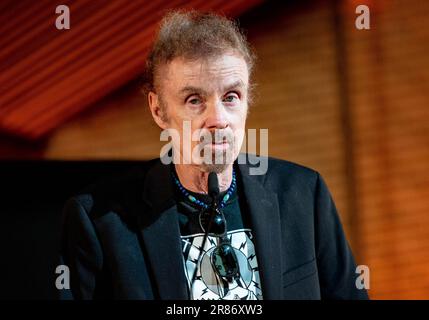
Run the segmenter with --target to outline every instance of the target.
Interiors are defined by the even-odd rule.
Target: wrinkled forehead
[[[160,80],[160,85],[168,87],[169,91],[179,92],[185,87],[191,87],[200,88],[206,92],[210,92],[222,90],[233,85],[239,85],[247,90],[249,78],[249,73],[247,65],[245,61],[241,56],[232,54],[225,54],[223,55],[207,58],[194,59],[176,58],[163,67],[162,77]]]

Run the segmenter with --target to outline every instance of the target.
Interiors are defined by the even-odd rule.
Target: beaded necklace
[[[206,209],[209,208],[210,205],[198,199],[189,193],[182,185],[176,175],[172,172],[172,175],[175,183],[183,195],[193,203],[194,203]],[[236,179],[235,172],[233,169],[232,176],[232,180],[231,184],[226,193],[219,204],[219,207],[222,208],[224,207],[236,188]]]

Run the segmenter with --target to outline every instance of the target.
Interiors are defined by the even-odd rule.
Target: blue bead
[[[172,173],[172,176],[175,182],[179,189],[190,201],[199,205],[205,208],[209,208],[209,205],[201,201],[190,194],[187,191],[182,185],[177,177]],[[227,192],[220,203],[219,204],[219,205],[222,209],[226,204],[226,203],[230,198],[233,192],[235,191],[236,187],[236,176],[235,171],[233,168],[232,177],[232,182]]]

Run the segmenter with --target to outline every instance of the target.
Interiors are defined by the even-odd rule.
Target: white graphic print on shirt
[[[182,242],[182,248],[184,259],[185,272],[191,293],[191,299],[196,300],[257,300],[262,299],[262,294],[258,266],[254,246],[252,239],[252,234],[250,229],[242,229],[227,232],[227,236],[238,260],[240,274],[239,278],[230,282],[217,274],[213,268],[211,261],[211,255],[216,247],[220,242],[220,238],[209,236],[206,242],[200,265],[197,270],[197,274],[192,288],[190,288],[192,276],[194,272],[198,259],[204,236],[202,233],[185,236],[181,236]]]

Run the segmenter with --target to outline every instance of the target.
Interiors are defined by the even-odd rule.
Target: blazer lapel
[[[282,291],[282,268],[281,263],[282,259],[281,232],[280,219],[277,194],[269,191],[265,188],[262,181],[262,177],[249,175],[249,166],[238,164],[242,181],[242,185],[247,204],[249,209],[256,252],[260,274],[262,288],[263,298],[271,300],[283,298]]]
[[[171,182],[170,169],[169,165],[164,165],[159,161],[148,171],[144,186],[143,197],[148,207],[140,217],[140,225],[143,242],[151,268],[153,274],[157,285],[160,298],[164,300],[183,299],[189,299],[186,277],[184,271],[182,250],[180,238],[180,231],[177,216],[177,212],[173,194],[173,186]]]

